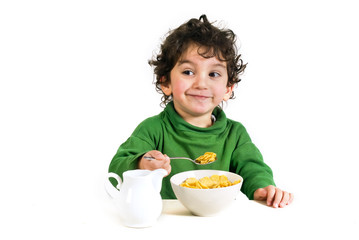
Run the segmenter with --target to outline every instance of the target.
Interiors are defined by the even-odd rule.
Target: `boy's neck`
[[[213,125],[212,117],[211,112],[209,115],[205,115],[197,117],[191,116],[184,116],[181,114],[179,114],[186,122],[194,126],[202,128],[207,128]]]

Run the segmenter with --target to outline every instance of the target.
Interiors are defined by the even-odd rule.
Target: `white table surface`
[[[131,228],[123,226],[120,220],[118,211],[113,201],[100,185],[96,191],[90,191],[91,187],[86,188],[82,191],[74,189],[70,191],[62,191],[50,190],[46,193],[38,194],[30,195],[17,195],[25,198],[4,198],[1,215],[2,222],[1,239],[89,239],[148,239],[148,237],[159,239],[221,239],[229,237],[235,239],[282,239],[330,239],[359,239],[358,231],[359,227],[358,204],[353,201],[344,201],[340,203],[316,199],[303,198],[301,194],[297,194],[293,204],[282,209],[276,209],[265,206],[262,202],[250,201],[241,193],[233,204],[225,211],[217,216],[211,217],[202,217],[194,216],[177,200],[163,200],[163,211],[156,224],[152,227],[140,229]]]
[[[359,240],[359,209],[355,195],[346,194],[350,191],[340,192],[339,188],[329,184],[322,189],[315,186],[308,187],[310,181],[297,185],[293,185],[295,192],[295,199],[293,204],[282,209],[276,209],[266,206],[262,203],[248,200],[241,192],[233,205],[220,215],[212,217],[203,217],[193,216],[178,200],[163,200],[163,211],[156,225],[148,228],[138,229],[123,226],[120,220],[120,215],[113,201],[105,191],[103,183],[104,175],[92,177],[88,176],[78,177],[76,171],[68,173],[67,178],[50,178],[51,174],[44,173],[40,179],[28,179],[26,185],[21,185],[21,178],[15,178],[10,185],[4,184],[1,192],[8,193],[1,196],[0,213],[1,226],[0,239],[130,239],[145,239],[149,237],[159,239],[221,239],[230,237],[234,239],[295,239],[332,239]],[[41,181],[48,178],[53,181]]]
[[[1,224],[0,239],[141,239],[145,239],[149,237],[159,239],[194,239],[198,238],[211,239],[221,239],[230,237],[236,239],[277,239],[359,239],[359,215],[357,199],[343,199],[340,194],[336,194],[332,198],[320,199],[324,192],[318,194],[316,198],[310,198],[314,195],[311,191],[304,192],[298,187],[293,204],[282,209],[276,209],[265,206],[262,202],[250,201],[241,193],[230,207],[220,215],[212,217],[203,217],[193,216],[178,200],[163,200],[163,211],[156,225],[148,228],[138,229],[123,226],[120,220],[118,211],[113,201],[106,193],[103,186],[97,178],[92,180],[98,184],[96,188],[84,179],[83,184],[75,185],[73,181],[66,183],[67,188],[61,188],[63,181],[58,180],[58,187],[48,188],[44,192],[39,182],[36,188],[12,189],[11,194],[1,199],[2,203],[0,216]],[[51,184],[57,184],[56,180]],[[343,202],[338,202],[341,198]]]
[[[217,216],[211,217],[202,217],[194,216],[177,200],[163,200],[163,211],[156,224],[152,227],[140,229],[131,228],[123,226],[119,218],[119,213],[111,198],[104,191],[96,197],[75,208],[70,208],[71,213],[66,209],[61,210],[61,206],[53,210],[48,208],[46,213],[42,211],[44,217],[32,222],[30,215],[29,221],[25,226],[24,232],[28,235],[54,239],[74,238],[79,239],[145,239],[149,237],[159,239],[221,239],[229,237],[235,239],[274,239],[330,239],[359,239],[358,228],[358,212],[357,204],[343,204],[343,207],[330,207],[331,204],[319,204],[314,202],[311,206],[307,200],[297,197],[292,205],[282,209],[276,209],[266,206],[261,202],[249,201],[244,195],[240,194],[234,204],[225,211]],[[73,200],[73,204],[80,203],[74,199],[68,199],[69,203]]]

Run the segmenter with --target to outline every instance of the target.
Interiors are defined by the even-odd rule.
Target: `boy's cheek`
[[[183,82],[179,81],[181,82],[176,82],[172,87],[172,94],[175,96],[179,96],[183,95],[188,88],[187,84]]]

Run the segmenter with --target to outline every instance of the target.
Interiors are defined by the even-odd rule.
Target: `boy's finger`
[[[149,155],[157,160],[164,160],[165,158],[165,156],[159,151],[154,151],[156,150],[152,151],[148,153]]]
[[[171,171],[171,165],[169,164],[165,166],[162,168],[166,170],[169,175]]]
[[[283,191],[282,193],[282,197],[283,196],[281,201],[279,205],[279,207],[283,208],[284,206],[285,208],[286,204],[287,206],[290,198],[290,193]]]
[[[165,154],[164,155],[165,160],[164,158],[164,160],[168,162],[170,162],[170,158]]]
[[[293,193],[289,193],[290,195],[289,201],[288,201],[287,205],[291,204],[293,202],[294,198],[294,194]]]
[[[163,162],[163,164],[162,168],[166,170],[167,170],[168,174],[171,172],[170,158],[165,154],[164,157],[165,159],[161,162]]]
[[[274,199],[274,198],[276,191],[274,186],[268,186],[267,189],[268,193],[267,194],[267,205],[269,206],[273,205]]]
[[[143,160],[146,161],[145,166],[144,164],[145,168],[145,169],[152,170],[159,169],[157,168],[162,168],[163,162],[161,160],[155,159],[152,160],[146,159]],[[151,157],[155,158],[152,156],[151,156]]]
[[[169,167],[167,166],[170,166],[170,161],[168,160],[164,160],[160,161],[163,169],[164,167],[165,169]]]
[[[273,203],[273,207],[276,208],[280,205],[279,204],[281,201],[283,197],[283,195],[282,190],[281,190],[278,188],[276,188],[275,195]]]

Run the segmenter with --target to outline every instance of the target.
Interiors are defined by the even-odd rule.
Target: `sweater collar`
[[[203,128],[192,125],[185,121],[175,110],[173,102],[171,101],[172,102],[168,103],[164,111],[165,115],[169,120],[174,127],[180,130],[190,131],[203,132],[207,132],[218,133],[223,131],[226,127],[227,119],[225,114],[223,110],[218,107],[215,108],[212,113],[214,116],[216,120],[213,124],[213,125],[207,128]]]

